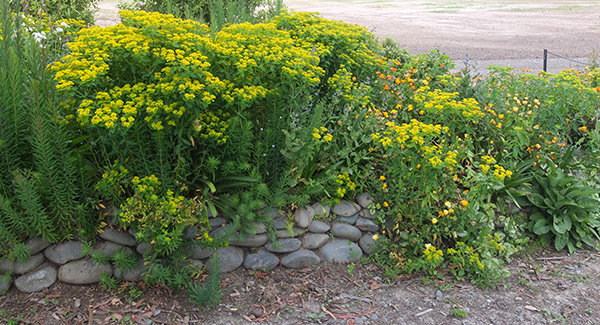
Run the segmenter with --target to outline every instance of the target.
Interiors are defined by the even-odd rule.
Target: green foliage
[[[5,240],[0,247],[0,255],[5,253],[12,254],[10,248],[29,237],[40,236],[54,243],[72,236],[79,223],[84,224],[89,213],[78,214],[88,202],[86,191],[81,189],[81,170],[76,163],[78,153],[64,124],[64,118],[59,114],[60,98],[56,94],[52,77],[46,67],[49,61],[65,52],[59,48],[65,43],[57,41],[61,37],[67,37],[81,27],[74,21],[38,22],[20,14],[11,14],[7,1],[2,1],[2,44],[0,52],[0,60],[3,66],[0,84],[0,161],[0,208],[4,215],[1,219],[0,234]],[[64,28],[57,29],[61,23]],[[74,25],[67,27],[68,22]]]
[[[28,0],[19,3],[19,7],[14,9],[20,12],[24,12],[38,19],[44,20],[73,19],[82,20],[89,24],[93,23],[94,19],[93,14],[96,8],[97,0],[70,0],[66,2],[59,0]]]
[[[600,190],[587,185],[575,176],[566,175],[564,171],[549,164],[544,174],[536,177],[536,187],[526,194],[526,198],[535,209],[529,217],[528,230],[554,243],[556,250],[563,250],[566,246],[571,254],[585,244],[594,248],[595,241],[600,239],[598,232],[600,228],[600,199],[598,195]]]
[[[111,256],[111,260],[112,260],[115,266],[123,270],[131,270],[136,266],[137,262],[137,255],[134,253],[131,254],[126,251],[128,250],[123,249],[116,252]]]
[[[449,314],[455,318],[459,319],[463,319],[468,317],[468,312],[463,309],[458,308],[454,307]]]
[[[219,30],[226,24],[233,24],[245,22],[253,22],[255,18],[255,13],[262,4],[272,5],[272,2],[261,0],[197,0],[193,1],[175,0],[168,0],[164,1],[158,0],[146,0],[140,6],[140,10],[159,12],[165,14],[170,14],[178,18],[197,20],[201,22],[207,22],[211,27],[216,24],[215,30]]]
[[[397,61],[403,64],[413,59],[408,50],[404,48],[400,48],[397,43],[394,39],[388,36],[383,40],[381,44],[382,50],[382,56],[393,61]]]
[[[101,273],[100,285],[104,290],[109,291],[114,291],[118,289],[121,282],[121,281],[113,277],[106,273]]]
[[[210,259],[209,266],[210,268],[208,277],[204,285],[194,282],[188,285],[189,298],[191,302],[203,306],[216,306],[221,302],[221,298],[223,294],[221,290],[221,281],[217,254],[213,254]]]

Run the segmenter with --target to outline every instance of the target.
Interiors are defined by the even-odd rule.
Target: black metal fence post
[[[548,54],[548,50],[546,49],[544,49],[543,62],[543,71],[546,72],[547,72],[547,64]]]

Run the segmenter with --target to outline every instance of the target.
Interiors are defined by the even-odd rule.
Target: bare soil
[[[383,279],[380,271],[374,264],[367,262],[352,264],[323,264],[311,269],[293,270],[278,268],[269,273],[252,272],[242,269],[222,275],[223,302],[216,307],[200,309],[189,302],[184,292],[173,293],[164,287],[148,287],[141,283],[124,283],[120,290],[106,291],[98,285],[85,286],[57,284],[42,292],[29,294],[19,292],[14,288],[0,298],[0,324],[15,319],[23,323],[51,324],[249,324],[261,322],[267,324],[515,324],[599,324],[600,311],[597,307],[600,297],[600,255],[594,252],[582,251],[572,255],[547,250],[517,259],[509,265],[512,276],[494,288],[482,289],[448,275],[442,279],[431,279],[407,275],[395,280]]]

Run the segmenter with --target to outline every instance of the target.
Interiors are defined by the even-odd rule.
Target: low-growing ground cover
[[[516,75],[508,68],[497,68],[484,78],[472,76],[466,69],[456,74],[449,73],[454,63],[436,51],[413,57],[387,43],[382,47],[366,28],[320,18],[316,14],[284,12],[262,23],[231,24],[220,30],[168,15],[138,11],[121,11],[122,25],[86,28],[74,20],[41,24],[18,15],[10,16],[5,6],[3,25],[3,63],[2,160],[2,253],[5,258],[27,259],[23,240],[37,235],[55,243],[76,235],[91,242],[106,227],[134,228],[137,241],[149,243],[147,283],[188,290],[196,302],[219,303],[207,298],[220,288],[192,285],[199,276],[183,252],[190,243],[214,248],[228,243],[208,235],[207,216],[223,212],[244,235],[251,235],[254,222],[265,223],[273,239],[274,235],[266,209],[275,208],[287,213],[316,200],[332,204],[368,191],[376,199],[371,208],[384,231],[374,236],[379,246],[371,258],[383,278],[418,272],[428,279],[447,277],[492,287],[509,275],[504,265],[516,253],[535,242],[551,245],[557,250],[595,247],[599,236],[598,159],[600,137],[597,124],[600,113],[600,69],[568,70],[558,74]],[[117,207],[116,220],[109,220],[94,209],[111,205]],[[182,240],[184,230],[191,225],[201,230],[196,240]],[[108,277],[103,283],[106,288],[116,285]],[[209,282],[214,284],[218,272],[212,270]]]

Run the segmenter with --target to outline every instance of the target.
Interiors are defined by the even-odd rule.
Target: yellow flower
[[[378,178],[382,181],[385,181],[386,177],[382,175],[383,176],[381,176]]]
[[[463,200],[462,199],[461,204],[463,207],[467,207],[469,204],[469,202],[465,200]]]
[[[384,207],[389,207],[389,205],[387,201],[386,200],[383,204]]]
[[[377,241],[378,239],[378,235],[376,234],[372,236],[373,240]]]
[[[437,218],[432,218],[432,224],[437,224],[438,220]]]
[[[313,137],[316,139],[320,139],[321,137],[321,135],[317,133],[313,133]]]
[[[323,137],[324,139],[324,140],[328,142],[332,141],[332,136],[331,134],[327,134]]]
[[[582,132],[586,132],[587,131],[587,127],[586,126],[582,126],[581,129]]]
[[[386,190],[386,189],[388,185],[385,183],[384,183],[382,187],[382,190]]]

